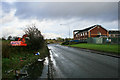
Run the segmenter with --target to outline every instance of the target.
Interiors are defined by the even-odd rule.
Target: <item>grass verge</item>
[[[49,55],[49,53],[46,45],[45,45],[40,49],[36,51],[27,49],[26,47],[15,47],[9,46],[10,41],[2,41],[2,78],[4,79],[8,78],[7,79],[9,78],[12,79],[10,78],[14,79],[15,77],[15,72],[16,68],[18,70],[22,69],[25,65],[29,64],[33,64],[36,60],[37,61],[38,58],[44,58]],[[37,53],[35,52],[40,52],[40,55],[34,55],[34,53]],[[42,67],[38,70],[41,70],[42,72]]]
[[[77,47],[91,49],[101,51],[113,53],[118,54],[119,52],[119,48],[118,50],[119,46],[120,45],[116,45],[106,44],[91,44],[85,43],[82,43],[78,44],[69,45],[72,47]]]

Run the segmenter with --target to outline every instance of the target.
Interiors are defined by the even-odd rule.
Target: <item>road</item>
[[[85,50],[69,47],[63,46],[56,44],[50,44],[49,43],[48,48],[52,50],[50,50],[52,63],[53,63],[53,77],[56,78],[117,78],[118,76],[118,58],[108,56],[104,55],[97,54],[86,50],[85,52]]]

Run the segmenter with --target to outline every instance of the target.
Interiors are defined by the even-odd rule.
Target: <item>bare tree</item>
[[[10,40],[12,37],[13,36],[8,36],[8,40]]]
[[[37,29],[35,24],[31,24],[33,25],[28,25],[27,28],[25,28],[24,32],[28,35],[29,39],[27,43],[29,47],[33,49],[38,50],[38,49],[43,47],[45,43],[44,39],[41,33],[38,29],[38,27]]]
[[[2,39],[2,40],[6,40],[3,36]]]

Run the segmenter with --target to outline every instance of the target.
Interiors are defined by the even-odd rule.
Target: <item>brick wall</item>
[[[98,35],[102,35],[107,36],[107,30],[106,30],[99,26],[96,27],[90,30],[90,37],[96,37]]]

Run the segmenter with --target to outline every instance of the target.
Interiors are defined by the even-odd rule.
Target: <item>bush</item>
[[[9,43],[9,41],[7,41],[3,40],[2,43],[2,57],[7,58],[11,57],[10,56],[10,46],[8,45]]]
[[[70,43],[67,41],[65,42],[63,42],[62,45],[68,45]]]
[[[71,44],[69,45],[75,44],[84,43],[88,43],[85,41],[79,41],[81,40],[77,41],[73,40],[74,41],[67,41],[62,43],[62,45],[68,45]]]
[[[45,42],[43,36],[42,37],[40,30],[39,32],[38,27],[37,29],[35,25],[32,25],[30,26],[25,29],[25,33],[28,35],[29,39],[27,42],[28,46],[28,48],[32,49],[33,50],[37,50],[44,47],[42,46],[45,46]]]

